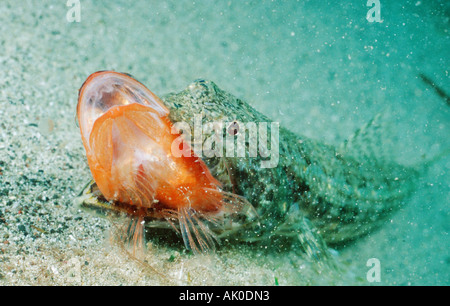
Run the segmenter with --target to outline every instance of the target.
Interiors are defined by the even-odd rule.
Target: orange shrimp
[[[133,217],[135,246],[139,239],[143,238],[143,220],[148,217],[157,218],[164,218],[173,225],[171,220],[178,219],[180,230],[186,247],[196,252],[203,252],[214,246],[214,235],[207,225],[208,222],[216,222],[223,213],[237,213],[246,203],[242,197],[221,190],[221,184],[213,177],[205,163],[195,155],[193,151],[185,141],[180,142],[184,150],[190,150],[191,156],[175,157],[171,151],[172,144],[181,135],[171,133],[173,123],[168,119],[169,111],[162,101],[142,84],[129,75],[110,71],[101,71],[90,75],[80,89],[77,110],[77,115],[89,166],[94,179],[100,191],[107,200],[128,205],[128,211]]]

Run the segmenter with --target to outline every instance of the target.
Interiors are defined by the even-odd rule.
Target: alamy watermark
[[[80,22],[81,20],[81,5],[80,0],[69,0],[66,2],[66,6],[71,8],[67,11],[66,16],[66,18],[67,22],[71,23],[76,22]]]
[[[273,168],[277,166],[279,161],[279,122],[273,122],[225,122],[219,121],[202,124],[202,115],[194,115],[194,121],[193,132],[188,122],[177,122],[173,125],[171,133],[176,134],[180,133],[182,134],[173,141],[171,148],[171,152],[174,157],[191,157],[191,147],[196,156],[209,158],[216,157],[230,157],[255,158],[259,155],[262,159],[260,163],[261,168]],[[203,135],[211,135],[204,140]],[[191,138],[194,142],[191,146]],[[187,142],[187,146],[182,145]]]
[[[67,0],[66,5],[69,9],[66,14],[66,20],[71,23],[76,22],[81,22],[81,4],[80,0]],[[382,22],[381,17],[381,5],[380,0],[368,0],[366,6],[371,7],[367,13],[366,18],[369,22]]]
[[[379,259],[375,258],[371,258],[367,261],[366,265],[367,267],[371,267],[370,268],[367,273],[366,276],[367,281],[371,283],[376,282],[381,282],[381,264]]]
[[[367,2],[367,6],[372,8],[367,12],[366,19],[370,22],[378,22],[378,23],[382,22],[381,17],[381,5],[380,0],[368,0]]]

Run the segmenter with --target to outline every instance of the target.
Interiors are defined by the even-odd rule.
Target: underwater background
[[[318,285],[322,284],[389,285],[450,285],[450,159],[448,154],[439,159],[422,178],[420,186],[401,210],[393,215],[382,228],[336,252],[342,266],[339,273],[320,272],[294,252],[262,252],[256,248],[243,245],[226,244],[208,256],[195,256],[185,253],[182,247],[158,241],[149,244],[145,262],[165,274],[162,278],[140,262],[131,259],[116,245],[109,243],[111,221],[79,209],[72,201],[91,178],[75,117],[78,90],[88,75],[99,70],[112,70],[130,73],[159,96],[184,89],[194,80],[200,78],[212,80],[220,87],[242,99],[292,132],[335,145],[339,145],[378,113],[386,111],[393,127],[392,139],[396,141],[394,160],[407,165],[413,165],[450,149],[449,55],[450,3],[446,1],[381,1],[380,22],[367,20],[367,1],[250,1],[129,1],[1,0],[0,8],[0,285],[70,284],[153,285],[161,284],[224,285]],[[381,283],[369,283],[367,260],[377,258],[381,266]],[[80,5],[79,22],[73,19],[77,1]]]

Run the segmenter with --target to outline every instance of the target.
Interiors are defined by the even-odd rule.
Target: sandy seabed
[[[158,95],[181,90],[198,77],[213,80],[222,88],[247,101],[257,109],[296,133],[337,145],[375,115],[388,107],[396,128],[398,143],[397,161],[414,165],[423,155],[432,156],[450,147],[450,106],[418,75],[425,74],[445,90],[449,91],[449,4],[445,1],[382,1],[382,23],[369,23],[365,18],[368,8],[363,4],[335,4],[329,7],[316,1],[286,2],[258,1],[222,1],[211,6],[208,1],[81,1],[81,21],[68,23],[66,1],[4,1],[0,3],[0,210],[0,285],[157,285],[161,284],[222,285],[264,285],[371,284],[366,280],[367,260],[374,257],[380,260],[382,270],[381,285],[448,285],[450,277],[450,200],[449,157],[445,157],[433,166],[412,198],[383,228],[337,252],[343,270],[339,273],[318,272],[314,266],[292,252],[269,252],[250,246],[227,244],[207,256],[193,256],[183,251],[182,247],[150,242],[144,261],[132,260],[119,246],[110,243],[111,221],[78,209],[72,201],[91,178],[75,117],[78,89],[89,74],[99,70],[113,70],[131,73]],[[164,272],[162,277],[148,266]]]

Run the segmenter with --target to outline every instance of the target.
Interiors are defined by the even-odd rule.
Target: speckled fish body
[[[290,239],[308,254],[320,260],[320,256],[327,253],[327,245],[339,246],[366,234],[382,224],[392,213],[400,208],[416,186],[416,179],[420,172],[416,169],[406,167],[391,161],[383,155],[383,135],[380,126],[381,118],[377,116],[340,147],[335,147],[297,135],[282,127],[278,131],[279,159],[276,167],[262,168],[261,162],[268,159],[260,156],[249,157],[250,143],[257,141],[254,134],[248,133],[246,140],[246,157],[240,157],[202,157],[214,176],[222,183],[225,190],[244,196],[254,207],[259,217],[242,217],[237,221],[237,225],[229,228],[215,228],[218,237],[234,237],[243,241],[268,241],[275,237],[286,237]],[[197,118],[201,115],[202,125],[211,122],[236,123],[242,126],[248,122],[272,122],[245,102],[222,90],[211,81],[197,80],[180,93],[168,95],[162,98],[170,112],[169,117],[172,122],[186,122],[194,131]],[[91,184],[85,190],[81,201],[87,206],[114,209],[111,205],[93,193],[95,186]],[[202,133],[201,138],[196,139],[191,135],[193,144],[200,141],[203,145],[217,130],[211,129]],[[147,222],[148,227],[170,227],[162,221]],[[225,138],[229,132],[228,126],[224,126],[221,137]],[[272,133],[270,124],[267,124],[268,134]]]

